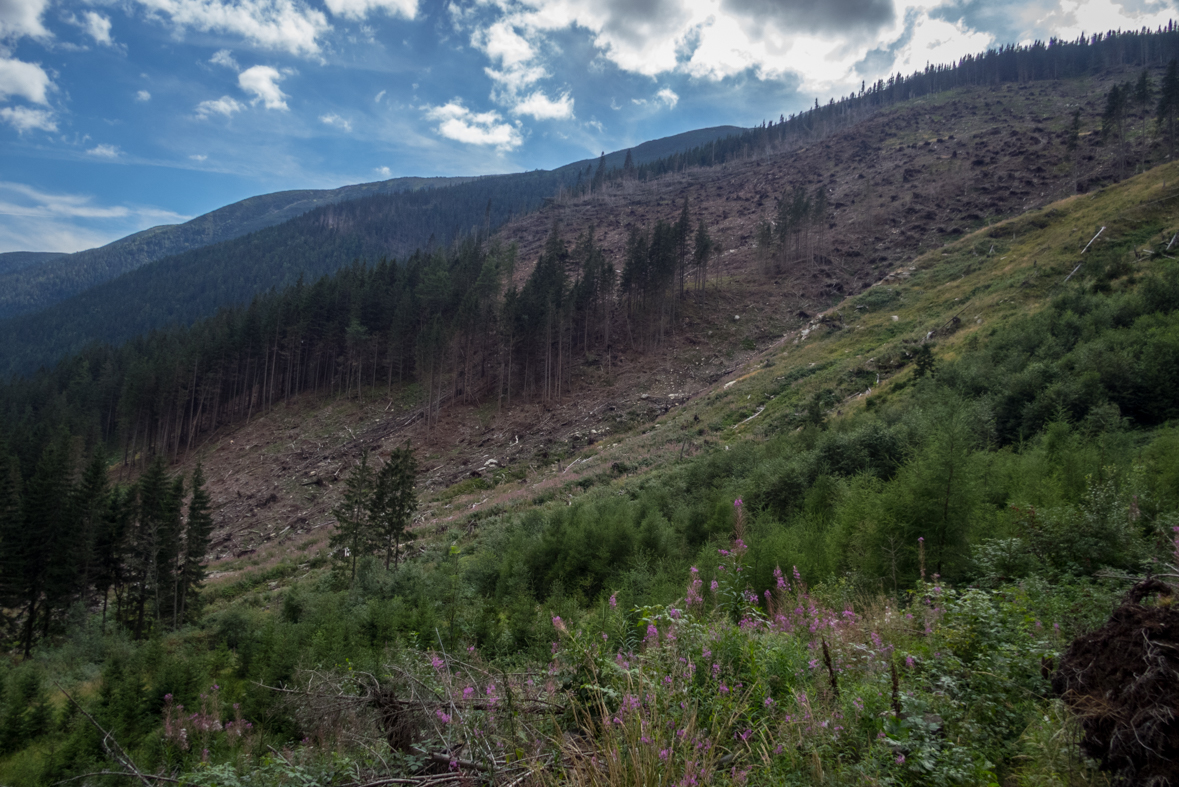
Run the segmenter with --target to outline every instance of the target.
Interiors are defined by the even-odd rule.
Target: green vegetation
[[[703,441],[696,457],[651,460],[642,454],[667,442],[662,429],[631,437],[630,478],[600,478],[576,498],[480,514],[478,528],[419,543],[419,555],[392,571],[369,545],[340,573],[266,569],[265,579],[210,593],[204,619],[182,628],[110,626],[75,605],[69,627],[4,674],[0,716],[0,782],[43,784],[114,767],[97,728],[109,731],[141,771],[179,775],[194,784],[362,784],[389,777],[413,778],[437,755],[464,772],[587,784],[690,783],[1100,784],[1105,778],[1074,750],[1075,725],[1045,679],[1071,639],[1102,622],[1136,574],[1177,571],[1173,530],[1179,526],[1179,434],[1175,422],[1179,265],[1160,252],[1178,227],[1164,183],[1179,180],[1171,167],[978,233],[918,260],[906,276],[850,301],[740,379],[694,405],[703,422],[762,402],[759,417]],[[1106,229],[1072,270],[1098,219]],[[353,470],[357,494],[380,485]],[[367,497],[356,509],[368,517],[379,507]],[[683,409],[664,419],[669,427],[693,414]]]
[[[977,231],[918,258],[876,288],[835,306],[727,382],[600,450],[597,472],[541,485],[527,502],[497,504],[418,535],[413,555],[397,559],[414,505],[412,455],[400,448],[377,470],[365,454],[349,474],[330,553],[263,565],[217,584],[200,567],[211,521],[199,469],[190,482],[168,478],[164,457],[186,451],[196,435],[308,391],[360,397],[377,386],[420,391],[427,425],[450,398],[546,400],[570,384],[571,358],[607,354],[614,303],[635,323],[634,346],[658,344],[689,276],[702,280],[712,245],[685,202],[679,220],[632,231],[618,288],[590,232],[568,245],[555,227],[523,287],[506,286],[515,251],[471,242],[395,265],[355,266],[334,277],[275,293],[188,330],[156,334],[121,349],[95,348],[2,393],[6,440],[0,455],[0,600],[8,649],[24,653],[0,666],[0,784],[121,783],[135,773],[197,785],[367,785],[474,780],[505,784],[708,784],[1081,785],[1110,783],[1077,749],[1078,724],[1049,682],[1071,640],[1103,623],[1136,578],[1149,573],[1173,584],[1179,569],[1179,263],[1168,252],[1179,229],[1179,165],[1167,164],[1118,185]],[[800,191],[767,234],[775,255],[806,255],[814,198]],[[135,486],[107,488],[103,448],[147,465]],[[1062,47],[1056,65],[1116,51],[1120,37]],[[435,498],[438,502],[515,477],[516,467],[463,481]],[[996,54],[987,67],[1037,66],[1035,47]]]

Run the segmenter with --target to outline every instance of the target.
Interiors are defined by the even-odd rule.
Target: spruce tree
[[[702,289],[706,286],[708,261],[714,250],[714,242],[709,234],[704,219],[700,218],[698,222],[694,239],[694,246],[693,263],[697,273],[698,288]],[[763,237],[769,233],[769,223],[763,222],[758,226]],[[766,228],[763,232],[762,226]]]
[[[385,567],[387,571],[391,561],[396,566],[399,562],[399,546],[417,508],[417,497],[413,487],[417,471],[416,459],[407,443],[403,448],[395,449],[376,476],[370,514],[371,527],[376,545],[385,551]]]
[[[0,608],[12,608],[18,605],[23,596],[20,579],[23,573],[24,525],[21,501],[21,476],[16,460],[0,447]]]
[[[1133,95],[1134,100],[1139,106],[1143,116],[1142,125],[1142,135],[1140,165],[1141,170],[1145,170],[1145,159],[1149,148],[1148,137],[1149,106],[1153,97],[1154,88],[1153,81],[1150,76],[1149,70],[1144,68],[1134,86]]]
[[[109,493],[106,507],[107,514],[96,537],[93,552],[93,585],[95,592],[102,600],[102,624],[105,629],[110,590],[115,589],[117,598],[121,601],[127,576],[126,563],[127,550],[125,540],[136,512],[136,495],[134,490],[124,487],[117,487]]]
[[[189,503],[184,538],[183,557],[179,574],[179,587],[178,622],[185,622],[194,619],[198,600],[198,593],[206,576],[205,561],[213,527],[211,512],[211,499],[204,486],[205,480],[202,467],[199,461],[191,477],[192,494]]]
[[[169,573],[166,566],[161,567],[159,563],[168,535],[171,490],[169,486],[163,457],[157,457],[138,480],[137,489],[138,504],[127,543],[127,577],[134,595],[131,628],[136,639],[142,637],[146,630],[149,601],[158,611],[161,592],[161,576]]]
[[[369,455],[366,449],[362,454],[359,464],[349,474],[343,500],[331,511],[337,522],[337,528],[330,538],[329,545],[333,557],[348,571],[350,583],[355,581],[357,562],[361,554],[371,552],[372,541],[370,523],[373,494],[373,473],[369,463]]]
[[[14,591],[13,600],[19,603],[25,617],[21,638],[22,650],[26,656],[30,655],[39,625],[42,637],[48,633],[53,609],[68,597],[74,572],[69,545],[69,467],[63,439],[46,447],[27,488],[22,507],[22,525],[16,533],[10,533],[11,574],[6,577]]]
[[[78,571],[78,588],[83,605],[88,607],[97,567],[96,560],[96,548],[107,525],[109,510],[109,493],[106,460],[97,450],[70,499],[70,515],[74,524],[73,548],[74,552],[72,560]]]
[[[1168,65],[1160,89],[1159,101],[1156,112],[1156,117],[1160,125],[1165,125],[1167,133],[1169,149],[1169,157],[1173,158],[1175,150],[1176,118],[1179,113],[1179,61],[1172,59]]]

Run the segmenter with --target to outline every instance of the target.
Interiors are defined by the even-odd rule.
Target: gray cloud
[[[725,0],[724,7],[734,14],[757,21],[760,25],[769,21],[782,30],[794,29],[814,34],[835,33],[856,33],[873,32],[894,21],[896,13],[892,0],[770,0]]]
[[[607,19],[602,29],[613,37],[623,40],[633,45],[642,43],[653,34],[666,33],[678,30],[684,20],[685,14],[681,3],[676,0],[607,0],[601,5],[609,10]]]
[[[1058,5],[1058,0],[953,0],[930,12],[930,17],[953,23],[961,23],[972,30],[985,30],[1003,42],[1013,42],[1029,38],[1045,38],[1052,33],[1046,30],[1028,29],[1025,19],[1045,19]]]

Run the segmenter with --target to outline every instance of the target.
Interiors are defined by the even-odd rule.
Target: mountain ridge
[[[21,256],[22,264],[6,264],[0,256],[0,320],[30,314],[159,259],[240,237],[284,222],[324,205],[379,195],[459,185],[489,177],[529,176],[527,172],[477,176],[405,176],[387,180],[345,185],[334,189],[294,189],[253,196],[200,215],[184,223],[151,227],[99,247],[70,254],[27,252],[11,253],[45,255],[31,258]],[[721,126],[690,131],[642,143],[631,148],[605,154],[607,165],[621,167],[628,151],[639,164],[744,130],[733,126]],[[547,171],[560,178],[596,165],[599,159],[583,159]]]

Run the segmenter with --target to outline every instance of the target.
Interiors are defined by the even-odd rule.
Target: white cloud
[[[499,21],[485,28],[477,28],[471,35],[471,45],[481,51],[497,66],[486,68],[485,72],[498,86],[495,96],[503,103],[511,103],[515,98],[516,94],[548,76],[546,69],[534,62],[538,54],[528,40],[518,32],[512,18]]]
[[[391,169],[387,166],[383,166],[375,168],[375,172],[382,177],[387,179],[392,177],[392,173]]]
[[[568,119],[573,118],[573,101],[567,92],[554,101],[539,91],[535,91],[528,96],[518,101],[511,110],[513,114],[530,116],[537,120]]]
[[[1112,0],[1061,0],[1053,10],[1034,20],[1034,27],[1040,30],[1049,30],[1055,35],[1066,40],[1074,39],[1083,34],[1089,34],[1109,30],[1165,27],[1169,21],[1175,18],[1175,10],[1171,4],[1157,0],[1145,0],[1135,3]],[[1138,7],[1136,14],[1130,6]]]
[[[41,24],[41,17],[49,4],[48,0],[0,0],[0,41],[7,39],[16,39],[26,36],[37,38],[49,38],[52,34]]]
[[[196,110],[197,116],[203,119],[213,114],[219,114],[229,117],[245,108],[243,104],[228,96],[224,96],[215,100],[207,100],[200,103]]]
[[[656,93],[656,99],[666,104],[668,108],[674,108],[679,100],[679,96],[668,87],[664,87]]]
[[[382,11],[392,16],[401,16],[411,20],[416,17],[418,9],[416,0],[325,0],[326,5],[333,15],[355,20],[363,20],[371,11]]]
[[[459,29],[469,31],[471,45],[488,58],[486,72],[496,83],[491,97],[509,109],[534,90],[539,82],[562,69],[558,34],[587,34],[600,60],[621,70],[656,78],[672,73],[713,82],[747,73],[764,81],[794,76],[805,93],[842,93],[899,70],[916,70],[931,62],[949,62],[994,43],[994,37],[974,26],[946,21],[950,0],[663,0],[453,0],[448,18]],[[1053,30],[1134,29],[1162,24],[1173,12],[1164,0],[1041,0],[1033,6],[1050,6]],[[1042,38],[1044,13],[1012,5],[1012,14],[1038,15],[1028,22]],[[670,92],[655,97],[670,107],[676,105]],[[994,0],[962,5],[985,8]]]
[[[0,99],[6,99],[12,96],[22,97],[33,103],[44,105],[48,105],[47,94],[54,87],[48,75],[39,65],[5,57],[0,49]],[[6,0],[0,0],[1,4]]]
[[[199,162],[203,162],[208,159],[207,155],[201,154],[193,154],[188,156],[188,158],[194,161]]]
[[[105,144],[100,144],[95,147],[86,151],[88,155],[103,158],[113,159],[118,157],[121,153],[120,149],[116,146]]]
[[[334,113],[329,113],[319,117],[319,120],[326,125],[332,126],[340,128],[346,132],[352,132],[352,127],[351,122]]]
[[[97,44],[108,46],[112,46],[111,30],[112,24],[109,19],[94,11],[87,11],[83,16],[82,26],[87,33]]]
[[[382,89],[375,97],[374,102],[376,103],[380,103],[382,99],[385,95],[387,91]]]
[[[29,250],[71,252],[102,245],[136,231],[161,223],[176,223],[191,218],[150,206],[97,205],[91,195],[51,193],[20,183],[0,182],[0,251]]]
[[[253,66],[239,74],[238,81],[241,88],[245,91],[255,96],[251,103],[255,104],[262,102],[266,109],[289,110],[285,100],[288,96],[280,90],[277,83],[285,78],[286,74],[270,66]]]
[[[225,3],[218,0],[138,0],[151,14],[166,16],[179,32],[189,28],[203,32],[225,33],[239,36],[261,47],[285,51],[299,56],[317,55],[320,51],[319,38],[332,29],[325,14],[299,0],[231,0]]]
[[[58,130],[52,111],[37,109],[32,109],[18,106],[0,108],[0,120],[11,125],[20,133],[35,129],[51,132]]]
[[[230,50],[226,49],[221,49],[212,56],[209,61],[211,64],[218,65],[232,69],[236,71],[240,68],[237,62],[234,58]]]
[[[136,95],[135,101],[140,102],[146,102],[150,101],[152,97],[149,91],[145,90],[139,90]]]
[[[437,129],[438,133],[447,138],[468,144],[493,146],[501,150],[511,150],[522,144],[523,139],[518,127],[504,121],[498,112],[473,113],[456,100],[442,106],[427,108],[426,118],[439,122]]]
[[[0,182],[0,205],[5,214],[26,218],[47,217],[52,216],[78,218],[111,218],[124,217],[130,214],[130,209],[124,206],[94,206],[92,196],[73,194],[52,194],[24,184],[9,182]]]

